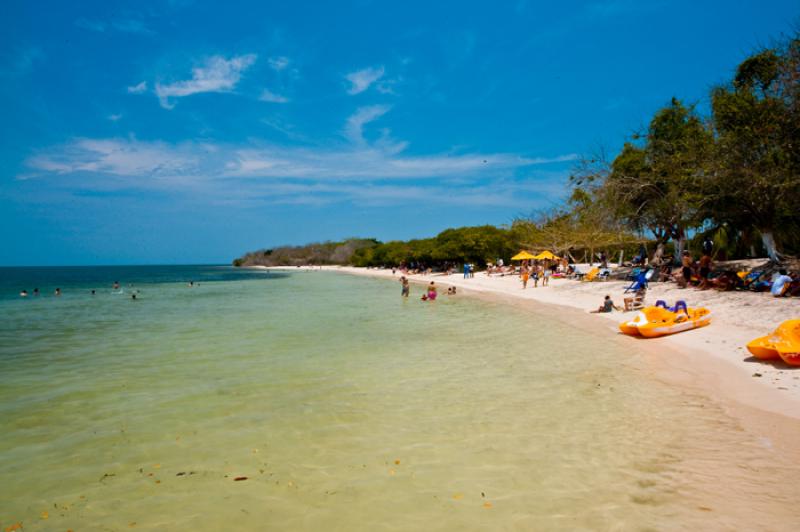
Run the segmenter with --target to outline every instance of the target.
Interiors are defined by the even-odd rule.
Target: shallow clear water
[[[743,523],[762,528],[795,528],[791,490],[776,489],[798,478],[796,464],[770,452],[768,443],[747,432],[704,397],[659,384],[618,338],[582,332],[545,309],[518,308],[466,298],[443,296],[434,303],[400,299],[399,284],[316,271],[280,275],[218,267],[75,271],[69,280],[51,271],[0,270],[0,376],[0,526],[22,522],[26,530],[420,530],[560,530],[735,529]],[[39,298],[17,298],[22,282],[47,288]],[[118,276],[124,287],[122,295],[109,289]],[[58,299],[50,294],[57,283],[65,293]],[[139,299],[131,301],[129,291],[139,289]]]

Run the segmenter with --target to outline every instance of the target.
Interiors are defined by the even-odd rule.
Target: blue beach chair
[[[645,272],[640,272],[637,276],[633,283],[625,289],[624,293],[631,291],[637,291],[641,289],[647,289],[649,281],[652,277],[655,270],[649,269]]]

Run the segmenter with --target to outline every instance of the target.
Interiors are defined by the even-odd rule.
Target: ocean
[[[744,523],[756,528],[791,529],[793,495],[765,489],[765,478],[787,487],[797,473],[770,450],[770,443],[745,430],[710,398],[654,380],[643,356],[613,335],[586,332],[553,307],[510,304],[442,294],[436,302],[420,302],[421,288],[412,286],[412,298],[401,299],[399,283],[327,272],[238,270],[225,266],[0,268],[0,528],[21,524],[26,530],[615,530],[734,529]],[[21,298],[19,292],[36,288],[41,295]]]

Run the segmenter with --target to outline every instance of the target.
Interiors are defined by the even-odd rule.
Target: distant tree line
[[[634,135],[611,161],[602,152],[581,160],[570,177],[571,195],[562,205],[513,220],[508,227],[483,226],[448,229],[431,238],[383,243],[368,238],[252,252],[234,261],[235,265],[353,264],[359,266],[389,266],[414,263],[432,267],[470,262],[479,266],[501,259],[505,261],[521,249],[536,252],[546,249],[578,261],[594,258],[601,249],[611,258],[621,251],[630,257],[645,245],[651,261],[660,261],[668,254],[666,244],[673,243],[675,259],[686,247],[697,250],[701,239],[712,238],[718,260],[766,255],[774,262],[800,249],[800,33],[778,45],[763,49],[743,60],[730,82],[710,90],[710,116],[700,116],[694,105],[686,105],[675,97],[652,117],[646,130]]]

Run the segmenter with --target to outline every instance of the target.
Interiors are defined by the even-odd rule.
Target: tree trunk
[[[771,262],[779,263],[781,256],[777,250],[776,245],[772,231],[761,231],[762,242],[767,252],[769,258]]]
[[[621,249],[620,252],[618,266],[620,266],[620,268],[623,264],[624,252],[625,251]]]
[[[685,246],[686,238],[682,236],[674,240],[675,246],[675,262],[677,263],[682,260],[682,256]]]
[[[659,239],[657,242],[657,246],[652,260],[651,262],[656,265],[660,265],[664,253],[665,243],[663,240]]]
[[[590,267],[593,265],[594,259],[594,249],[592,246],[590,249],[589,265]]]

